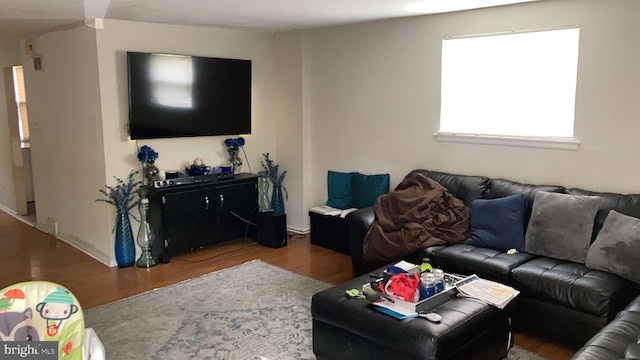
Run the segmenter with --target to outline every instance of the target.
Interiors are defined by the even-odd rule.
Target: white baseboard
[[[109,256],[97,250],[92,246],[83,241],[76,239],[71,239],[63,235],[59,234],[56,236],[56,239],[60,240],[70,245],[79,250],[85,254],[91,257],[109,267],[113,267],[118,266],[116,262],[111,260]],[[48,227],[44,224],[37,223],[35,226],[37,229],[45,233],[48,233]]]
[[[1,204],[0,205],[0,210],[1,210],[9,215],[26,224],[32,227],[36,227],[36,224],[32,223],[21,216],[17,214],[17,212]]]
[[[304,228],[290,227],[291,226],[287,227],[287,229],[288,231],[299,234],[306,234],[310,232],[310,228]]]
[[[116,262],[111,260],[110,256],[107,255],[96,249],[92,245],[85,242],[79,239],[71,239],[63,235],[59,235],[55,237],[60,240],[65,242],[74,247],[98,261],[110,267],[118,266]]]

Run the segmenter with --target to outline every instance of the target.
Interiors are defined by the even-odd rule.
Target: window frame
[[[576,138],[574,131],[571,137],[551,136],[507,135],[486,134],[467,132],[454,132],[437,130],[434,134],[436,141],[445,142],[511,146],[541,148],[547,148],[565,150],[577,150],[580,144],[580,140]],[[576,25],[569,25],[567,26],[544,29],[525,30],[491,33],[446,37],[442,39],[442,44],[447,40],[493,36],[500,35],[509,35],[572,29],[581,29]],[[442,76],[441,79],[441,103],[439,124],[440,130],[442,127],[443,97]],[[576,86],[574,93],[574,108],[577,97],[578,68],[576,64],[575,82]],[[580,36],[578,32],[577,57],[576,62],[579,63],[579,50]],[[576,122],[575,109],[574,109],[572,121],[572,125],[574,129]],[[444,67],[444,55],[441,64]],[[444,45],[441,46],[441,51],[443,51]]]

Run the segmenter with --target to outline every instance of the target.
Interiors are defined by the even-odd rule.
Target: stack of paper
[[[461,295],[478,299],[498,308],[503,309],[511,300],[517,296],[520,292],[511,287],[492,281],[481,279],[476,275],[472,275],[455,283],[455,286]]]
[[[310,208],[310,211],[316,213],[324,215],[333,216],[338,216],[338,215],[343,218],[348,214],[354,211],[359,209],[355,208],[350,208],[342,210],[342,209],[335,208],[325,205],[320,205],[322,206],[317,206]]]
[[[393,265],[409,273],[420,273],[420,266],[403,260],[401,260],[401,261]]]
[[[322,206],[317,206],[310,208],[310,211],[316,213],[324,215],[329,215],[331,216],[340,215],[342,211],[343,210],[324,205],[320,205]]]

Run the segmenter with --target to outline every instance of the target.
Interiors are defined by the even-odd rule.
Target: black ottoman
[[[349,299],[344,295],[346,290],[355,288],[359,289],[372,278],[366,275],[317,293],[312,298],[313,336],[313,350],[317,357],[326,360],[349,359],[467,359],[498,360],[504,358],[513,343],[510,319],[507,312],[490,306],[483,302],[468,298],[455,298],[432,310],[442,316],[442,323],[436,324],[422,318],[415,318],[400,320],[375,310],[365,300]]]
[[[311,244],[318,245],[341,253],[346,255],[350,255],[349,229],[349,225],[346,219],[341,217],[338,215],[326,215],[315,213],[309,210],[310,224],[310,240]]]

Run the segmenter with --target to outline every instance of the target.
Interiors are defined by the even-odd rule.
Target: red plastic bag
[[[416,273],[402,273],[391,276],[385,284],[379,283],[379,289],[386,294],[395,296],[401,298],[406,301],[413,302],[417,302],[420,297],[419,288],[420,290],[420,276]]]

